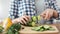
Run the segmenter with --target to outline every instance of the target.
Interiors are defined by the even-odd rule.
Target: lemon
[[[12,24],[12,22],[10,18],[6,18],[3,22],[4,31],[5,30],[7,30]]]

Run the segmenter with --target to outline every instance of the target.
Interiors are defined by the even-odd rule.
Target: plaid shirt
[[[36,13],[35,9],[35,5],[34,0],[13,0],[12,5],[11,3],[11,8],[9,12],[10,14],[9,15],[11,19],[12,19],[23,16],[23,15],[34,16]]]
[[[12,19],[20,17],[24,15],[32,16],[36,15],[37,11],[35,9],[35,0],[13,0],[11,3],[11,7],[9,13],[9,17]],[[50,8],[56,10],[57,10],[58,14],[59,12],[60,14],[60,9],[56,3],[57,3],[56,0],[46,0],[44,1],[45,3],[45,9]],[[59,13],[59,18],[60,16],[60,15]]]
[[[45,9],[49,9],[47,8],[53,9],[57,11],[59,15],[58,19],[60,19],[60,9],[59,5],[58,5],[56,0],[45,0]],[[53,20],[53,19],[52,18],[52,20]]]

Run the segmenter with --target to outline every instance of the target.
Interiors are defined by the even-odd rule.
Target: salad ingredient
[[[46,30],[54,31],[55,29],[48,25],[42,25],[40,26],[31,28],[33,29],[31,30],[38,31],[48,31]]]

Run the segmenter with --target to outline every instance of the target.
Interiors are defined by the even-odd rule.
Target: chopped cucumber
[[[36,16],[32,16],[32,20],[35,21],[37,20]]]
[[[46,29],[49,29],[51,27],[48,25],[44,25],[45,30]]]
[[[48,25],[44,25],[44,27],[43,25],[36,27],[35,27],[31,30],[40,31],[44,31],[51,30],[51,31],[55,30],[55,29]]]
[[[40,31],[44,31],[46,29],[42,28],[41,27]]]
[[[40,20],[42,18],[39,16],[37,16],[38,20]]]
[[[40,27],[34,27],[36,28],[32,28],[32,30],[39,31],[40,29]]]
[[[35,22],[32,22],[32,26],[35,26],[36,25]]]
[[[56,29],[52,28],[48,28],[51,30],[49,31],[54,31]]]

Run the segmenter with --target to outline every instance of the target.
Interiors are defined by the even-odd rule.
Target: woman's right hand
[[[30,19],[30,17],[28,16],[22,16],[22,17],[14,19],[15,20],[12,20],[13,23],[20,22],[22,24],[26,24]]]

